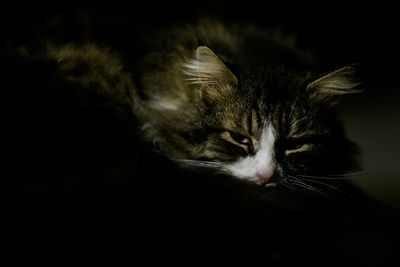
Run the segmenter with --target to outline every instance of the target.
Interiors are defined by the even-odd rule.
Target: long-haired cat
[[[331,31],[343,12],[355,17],[361,5],[349,12],[347,7],[336,3],[320,10],[307,7],[299,10],[284,3],[279,9],[271,1],[256,14],[247,14],[267,27],[246,24],[240,16],[248,5],[253,11],[259,6],[246,3],[221,3],[221,14],[227,14],[234,5],[239,11],[230,15],[232,19],[196,19],[172,18],[179,13],[190,18],[189,3],[179,2],[176,9],[158,11],[164,16],[153,21],[154,12],[164,4],[152,2],[146,13],[137,5],[113,13],[110,3],[97,13],[95,4],[87,10],[70,10],[71,3],[61,3],[54,13],[36,12],[20,5],[16,11],[2,18],[2,37],[6,37],[1,45],[2,136],[2,176],[0,180],[0,199],[30,199],[17,207],[6,201],[2,208],[3,222],[12,221],[14,227],[2,226],[11,236],[3,241],[20,256],[56,255],[56,260],[69,259],[83,251],[90,261],[110,259],[115,264],[119,259],[140,265],[194,265],[287,266],[302,264],[309,266],[369,265],[398,260],[400,236],[397,217],[389,215],[347,183],[347,177],[357,170],[357,148],[346,136],[342,124],[335,111],[341,100],[352,101],[362,89],[358,74],[358,66],[340,59],[343,65],[320,64],[318,55],[307,50],[307,45],[320,38],[298,42],[285,28],[269,27],[272,13],[282,22],[292,14],[293,22],[304,19],[323,25],[308,30],[318,37],[317,28],[335,39],[341,30]],[[195,8],[212,14],[216,4],[199,1]],[[330,12],[330,28],[326,29],[320,19]],[[11,216],[4,212],[4,205],[14,212]],[[343,27],[352,23],[341,17]],[[44,239],[45,232],[52,238]],[[37,202],[31,199],[51,200]]]
[[[315,190],[318,186],[316,178],[338,178],[354,170],[356,148],[345,136],[343,128],[334,115],[334,107],[343,96],[360,92],[360,82],[357,78],[355,65],[343,66],[324,74],[312,72],[315,59],[312,53],[297,48],[293,38],[284,36],[279,30],[267,30],[248,25],[224,24],[218,20],[204,19],[196,23],[161,29],[136,39],[131,51],[124,53],[130,56],[122,58],[123,52],[90,42],[80,42],[61,44],[44,41],[38,51],[27,46],[19,46],[16,53],[23,58],[29,58],[52,65],[62,79],[79,95],[89,95],[102,98],[101,103],[135,120],[137,133],[150,150],[156,151],[170,159],[172,164],[209,170],[253,183],[268,186],[283,185],[289,188],[301,187]]]
[[[142,121],[141,129],[146,140],[156,149],[170,158],[183,164],[211,168],[231,175],[236,178],[260,184],[273,185],[279,182],[290,187],[296,185],[308,186],[303,181],[314,176],[324,176],[341,175],[353,166],[354,147],[346,138],[342,128],[333,115],[332,110],[342,96],[360,92],[360,82],[356,77],[354,65],[344,66],[326,74],[312,73],[307,68],[313,59],[311,54],[297,49],[291,39],[282,37],[279,32],[263,31],[250,26],[238,27],[234,25],[227,27],[215,21],[205,20],[196,25],[175,29],[143,57],[141,79],[137,81],[133,99],[133,112]]]
[[[2,168],[6,175],[1,180],[1,198],[16,198],[75,199],[77,203],[65,213],[58,201],[50,201],[51,208],[44,212],[52,218],[43,225],[55,224],[54,213],[59,210],[67,226],[56,230],[70,229],[73,223],[84,233],[73,240],[74,245],[92,229],[94,247],[121,246],[131,260],[158,261],[163,264],[181,260],[185,266],[201,261],[208,265],[217,259],[225,266],[227,262],[246,266],[259,264],[284,265],[315,262],[319,265],[339,265],[351,256],[354,261],[371,263],[364,255],[373,256],[380,262],[387,252],[395,251],[398,225],[374,206],[342,179],[356,170],[356,146],[347,139],[342,124],[335,114],[335,108],[342,98],[362,91],[355,64],[320,70],[315,54],[297,47],[295,39],[279,30],[209,19],[186,23],[145,26],[134,23],[133,27],[111,28],[118,19],[129,24],[129,19],[106,14],[113,21],[90,25],[90,16],[82,16],[79,22],[56,16],[32,25],[39,33],[29,31],[31,25],[22,23],[20,36],[15,30],[3,45],[3,96],[7,113],[2,122],[5,134],[2,151],[5,155]],[[21,221],[25,224],[37,216],[37,212]],[[107,232],[118,240],[104,241]]]

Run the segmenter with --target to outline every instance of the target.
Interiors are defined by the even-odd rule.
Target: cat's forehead
[[[305,127],[312,121],[313,111],[309,104],[309,100],[304,84],[305,77],[286,73],[286,75],[270,77],[271,73],[267,72],[260,72],[247,75],[245,73],[240,76],[238,89],[234,90],[232,94],[221,97],[215,104],[216,116],[221,123],[223,128],[233,130],[244,133],[251,136],[258,135],[266,123],[272,123],[278,132],[288,131],[293,132]]]

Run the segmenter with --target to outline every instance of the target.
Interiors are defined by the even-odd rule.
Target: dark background
[[[359,63],[365,83],[365,94],[348,97],[338,108],[349,135],[363,150],[364,174],[351,178],[371,197],[395,210],[400,210],[400,167],[399,160],[400,142],[398,72],[399,53],[397,7],[379,3],[320,2],[316,4],[263,2],[259,1],[222,2],[218,1],[142,3],[123,3],[116,1],[95,4],[60,1],[56,3],[18,3],[6,5],[1,11],[2,54],[7,59],[2,61],[3,75],[2,95],[3,153],[2,197],[5,210],[16,216],[3,212],[4,217],[19,230],[9,231],[14,238],[7,247],[21,249],[22,242],[29,248],[35,247],[45,229],[55,229],[53,237],[46,240],[46,250],[58,255],[57,246],[50,249],[51,245],[68,240],[76,250],[61,249],[75,256],[81,254],[100,260],[111,251],[110,244],[115,245],[121,254],[132,253],[134,243],[142,247],[134,257],[152,262],[174,262],[178,258],[200,259],[208,263],[209,254],[192,243],[204,241],[211,252],[220,250],[217,259],[235,262],[232,253],[222,254],[226,247],[250,261],[279,263],[309,262],[310,257],[321,266],[344,264],[346,256],[365,263],[376,263],[397,253],[399,238],[391,218],[371,211],[371,217],[366,217],[367,209],[341,211],[341,206],[319,202],[299,217],[302,208],[309,207],[309,200],[296,201],[288,205],[280,201],[291,197],[271,194],[263,205],[254,200],[243,203],[232,202],[233,195],[243,195],[227,179],[223,189],[232,189],[232,194],[224,192],[223,201],[215,203],[221,193],[221,188],[211,188],[199,179],[196,184],[200,189],[186,186],[186,177],[176,177],[180,185],[171,186],[166,177],[170,170],[161,159],[156,166],[143,165],[141,180],[153,179],[149,185],[139,180],[139,187],[132,187],[128,180],[135,171],[128,166],[132,158],[139,159],[139,164],[155,157],[140,150],[140,145],[131,140],[128,132],[120,128],[119,118],[100,119],[108,110],[94,112],[74,100],[74,96],[60,93],[43,93],[42,89],[56,81],[50,81],[43,87],[41,78],[51,73],[51,66],[22,69],[16,65],[3,53],[15,44],[33,43],[44,36],[66,41],[104,38],[115,45],[127,50],[134,37],[129,35],[129,29],[148,24],[149,29],[160,24],[176,23],[202,15],[209,15],[239,22],[253,22],[272,27],[279,27],[288,34],[295,34],[301,47],[315,51],[321,60],[320,67],[323,72],[351,63]],[[267,230],[264,225],[266,218],[255,214],[260,207],[272,213]],[[124,194],[137,195],[128,203],[114,200]],[[174,250],[173,240],[179,241],[178,252]],[[63,252],[58,262],[69,259]],[[93,247],[103,254],[87,252]],[[317,219],[308,212],[318,211]],[[108,177],[119,178],[114,182],[109,182]],[[110,258],[112,263],[118,256],[114,254]],[[181,196],[189,204],[183,205]],[[216,243],[211,233],[218,236]],[[79,108],[70,109],[71,103]],[[99,190],[104,185],[108,190]],[[254,208],[248,211],[250,203]]]

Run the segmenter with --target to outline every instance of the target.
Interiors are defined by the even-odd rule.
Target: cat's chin
[[[259,186],[263,186],[267,188],[270,188],[277,187],[282,180],[282,179],[277,176],[273,176],[273,177],[267,180],[264,180],[260,179],[256,176],[245,177],[241,176],[242,177],[235,176],[236,178],[255,184]]]
[[[278,185],[281,181],[281,179],[275,175],[276,176],[273,176],[269,179],[266,181],[262,181],[262,180],[258,182],[257,183],[257,184],[268,188],[277,187]]]
[[[278,186],[278,183],[274,182],[270,182],[262,185],[265,186],[267,188],[273,188]]]

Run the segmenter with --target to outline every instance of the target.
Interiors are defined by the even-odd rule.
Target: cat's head
[[[294,72],[280,66],[268,67],[257,66],[251,70],[240,70],[235,74],[226,64],[207,47],[201,46],[196,49],[195,57],[184,64],[183,70],[192,90],[196,90],[197,96],[190,105],[187,105],[178,111],[185,116],[187,123],[183,126],[176,120],[176,128],[167,131],[175,131],[175,135],[185,139],[184,153],[179,156],[182,162],[199,166],[208,166],[228,173],[238,178],[262,184],[267,184],[278,181],[290,176],[295,177],[299,175],[328,175],[343,172],[353,163],[353,144],[346,139],[341,124],[333,117],[332,109],[342,96],[360,92],[359,87],[360,83],[354,79],[355,68],[351,66],[344,67],[325,75],[315,78],[306,72]]]

